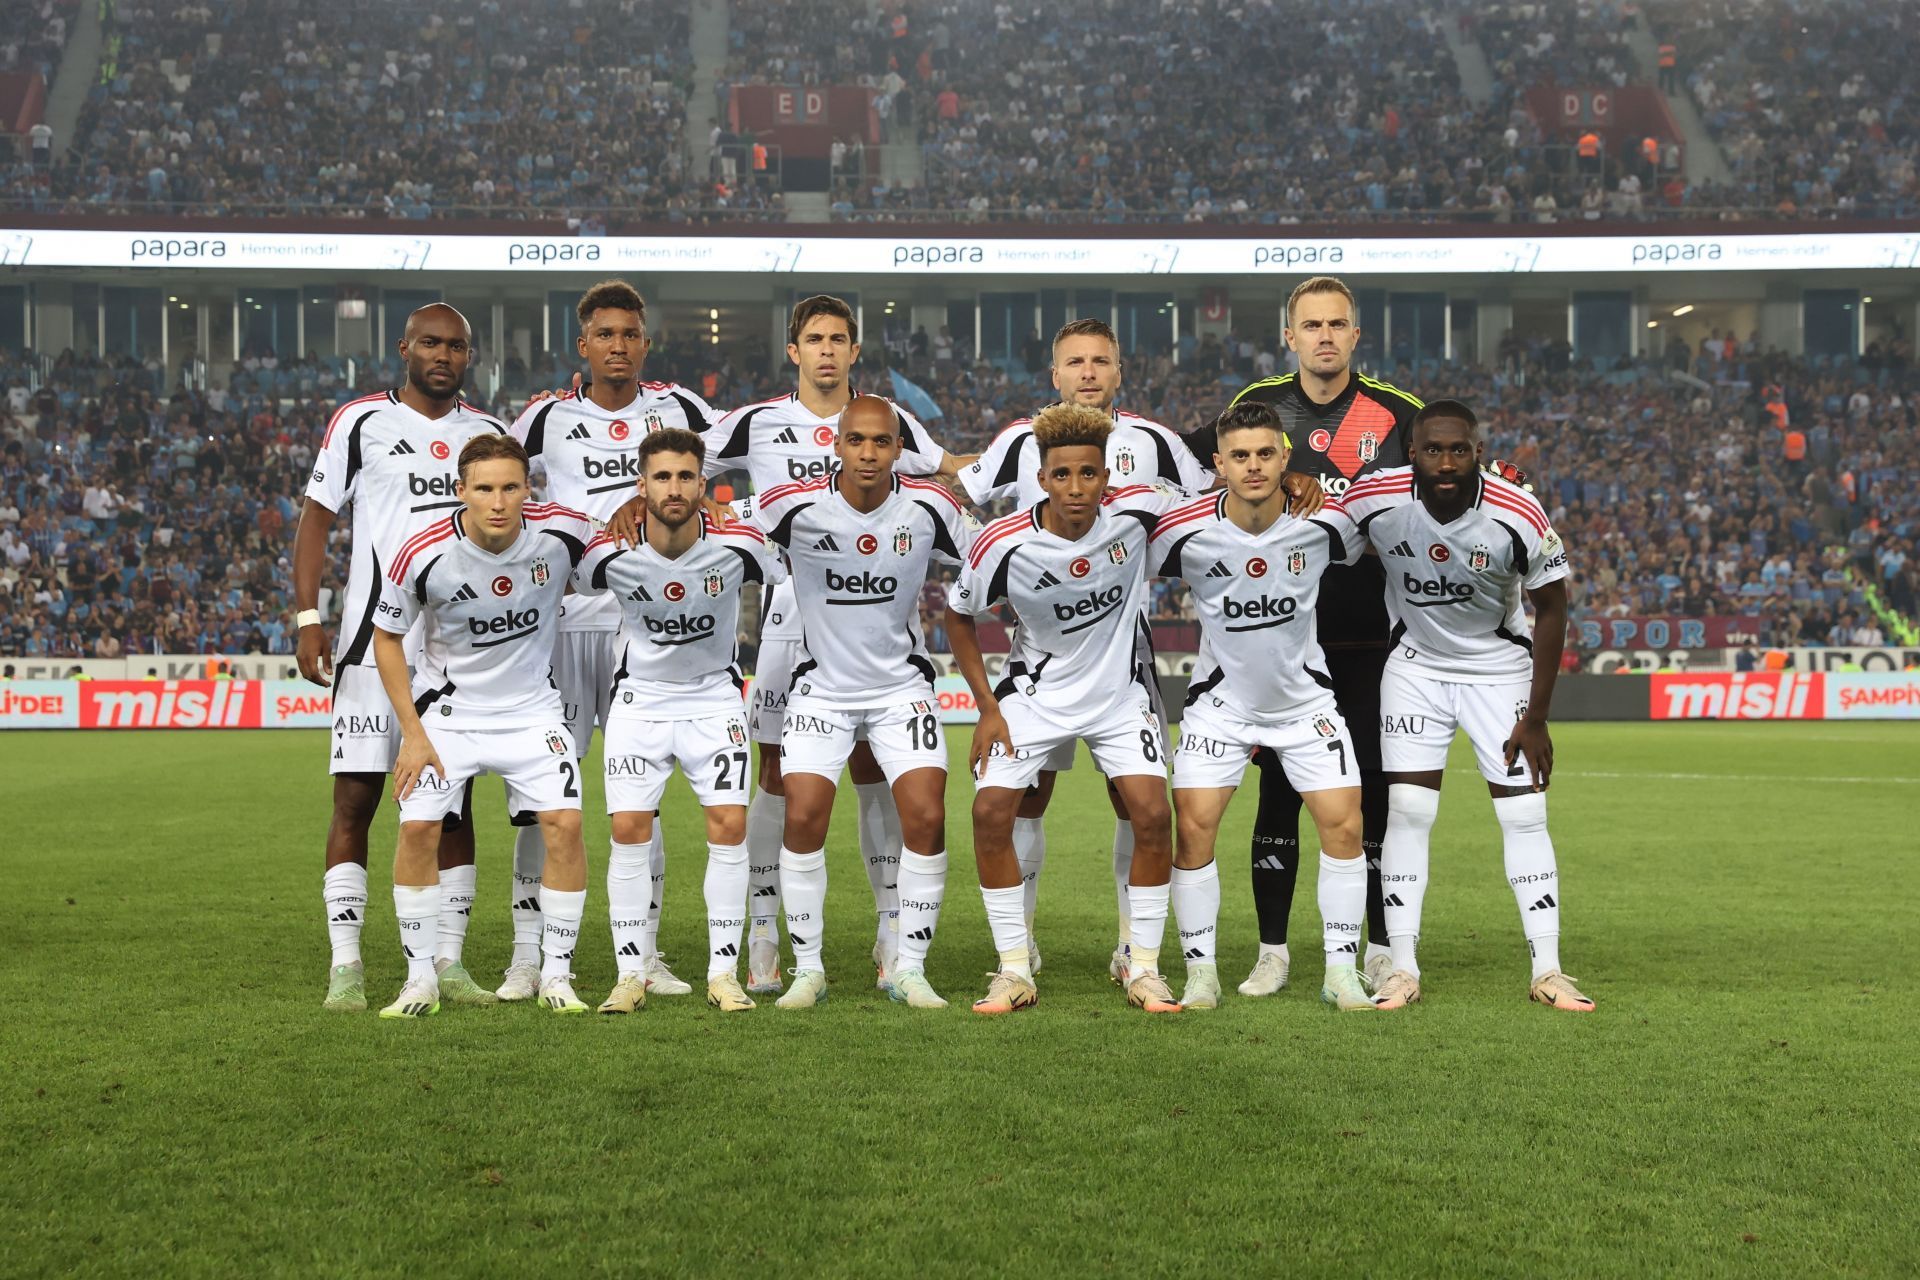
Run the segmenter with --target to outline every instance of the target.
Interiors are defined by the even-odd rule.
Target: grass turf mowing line
[[[417,1026],[322,1014],[326,953],[318,868],[328,798],[317,733],[8,734],[8,882],[25,906],[7,969],[15,1002],[0,1054],[0,1215],[9,1225],[0,1272],[227,1274],[244,1265],[318,1273],[499,1271],[505,1260],[682,1275],[776,1259],[828,1273],[1036,1268],[1157,1272],[1404,1270],[1509,1274],[1819,1269],[1873,1274],[1911,1267],[1904,1209],[1915,1197],[1910,1031],[1916,1020],[1914,912],[1884,873],[1912,865],[1911,807],[1900,785],[1827,787],[1800,776],[1905,776],[1911,725],[1822,726],[1816,746],[1788,725],[1561,725],[1551,823],[1563,867],[1565,962],[1601,1004],[1595,1016],[1562,1015],[1525,1003],[1526,960],[1489,803],[1463,749],[1442,798],[1422,952],[1427,1001],[1399,1015],[1330,1015],[1320,1007],[1311,876],[1295,905],[1293,989],[1261,1002],[1232,993],[1255,950],[1245,851],[1253,798],[1240,798],[1222,835],[1222,1008],[1154,1020],[1130,1011],[1103,975],[1113,929],[1108,812],[1086,760],[1059,785],[1040,906],[1041,1007],[1008,1019],[968,1014],[992,959],[966,838],[966,780],[951,781],[953,873],[928,976],[956,1007],[934,1014],[894,1007],[871,988],[872,915],[848,798],[833,828],[827,957],[836,997],[817,1011],[717,1015],[694,998],[656,998],[639,1017],[559,1020],[532,1008],[451,1009]],[[695,979],[705,947],[698,814],[678,781],[670,793],[664,949]],[[467,956],[482,981],[506,963],[510,841],[496,782],[479,798],[481,877]],[[583,995],[596,1000],[614,976],[604,905],[605,820],[597,779],[587,789],[591,896],[579,964]],[[390,1000],[402,977],[388,890],[391,806],[376,825],[367,948],[371,1002]],[[1765,782],[1703,783],[1659,774],[1763,775]]]

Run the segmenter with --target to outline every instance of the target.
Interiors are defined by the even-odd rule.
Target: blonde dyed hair
[[[1033,419],[1032,430],[1043,461],[1050,450],[1062,447],[1089,446],[1100,449],[1103,454],[1114,423],[1105,412],[1087,405],[1058,403],[1041,410]]]

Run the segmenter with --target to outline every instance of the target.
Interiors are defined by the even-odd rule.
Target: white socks
[[[1389,811],[1382,851],[1382,890],[1386,923],[1394,968],[1418,976],[1420,971],[1415,957],[1423,902],[1429,876],[1430,835],[1438,813],[1439,791],[1410,784],[1395,783],[1388,786]]]
[[[900,823],[889,785],[883,782],[854,785],[861,853],[874,899],[876,914],[876,940],[890,949],[898,926],[899,910],[898,880],[901,851],[903,844]]]
[[[922,970],[936,927],[944,895],[949,856],[944,852],[928,856],[905,850],[901,857],[898,883],[898,899],[900,906],[898,949],[894,970]]]
[[[542,937],[542,925],[539,896],[545,858],[544,838],[538,825],[515,829],[511,910],[513,937],[512,966],[528,966],[540,963]]]
[[[1173,868],[1171,878],[1170,899],[1178,930],[1183,958],[1190,964],[1215,964],[1217,929],[1221,892],[1216,861],[1196,869]]]
[[[1124,947],[1132,941],[1129,880],[1134,848],[1134,831],[1129,821],[1116,821],[1112,850],[1114,877],[1116,889],[1118,922],[1118,943]]]
[[[1016,817],[1013,824],[1012,843],[1023,880],[1024,912],[1030,934],[1036,912],[1038,882],[1046,858],[1046,844],[1043,819]]]
[[[541,975],[543,983],[557,977],[571,976],[571,964],[577,944],[587,891],[560,891],[543,885],[538,893],[543,918]]]
[[[610,845],[607,879],[609,915],[618,972],[622,975],[643,973],[651,954],[647,936],[647,924],[652,900],[650,845],[612,841]]]
[[[981,888],[988,923],[999,958],[999,970],[1017,974],[1031,983],[1032,974],[1024,909],[1024,891],[1021,885],[1002,888]]]
[[[780,932],[781,900],[779,873],[779,855],[782,845],[786,804],[784,796],[757,789],[748,806],[746,845],[749,855],[749,913],[753,939],[769,939],[777,944]]]
[[[367,912],[367,868],[361,864],[347,863],[328,868],[323,876],[323,897],[334,966],[362,964],[360,940]]]
[[[709,842],[704,889],[709,937],[709,959],[707,973],[709,980],[737,972],[745,922],[748,887],[748,852],[745,844],[723,845]]]
[[[1127,888],[1131,912],[1131,928],[1129,948],[1129,970],[1133,976],[1159,972],[1158,958],[1169,908],[1170,885],[1164,884],[1150,886],[1131,885]]]
[[[782,846],[779,857],[780,874],[785,901],[788,932],[793,951],[795,971],[824,972],[821,956],[824,907],[827,885],[824,850],[803,854],[794,852]]]
[[[1322,851],[1319,856],[1317,898],[1323,921],[1323,943],[1329,967],[1351,966],[1359,951],[1366,910],[1366,867],[1364,858],[1336,859]]]
[[[436,959],[457,965],[462,959],[462,950],[476,893],[477,867],[473,864],[440,870],[441,904]]]
[[[662,825],[658,814],[656,816],[649,848],[650,892],[641,947],[643,955],[642,967],[658,953],[657,940],[664,899],[665,856]]]
[[[1559,888],[1556,859],[1547,828],[1546,796],[1541,792],[1497,798],[1492,802],[1503,833],[1505,870],[1515,896],[1532,959],[1532,976],[1536,978],[1559,969]]]
[[[393,894],[400,938],[407,963],[407,982],[423,981],[438,986],[434,963],[437,944],[441,903],[440,885],[408,886],[395,884]]]

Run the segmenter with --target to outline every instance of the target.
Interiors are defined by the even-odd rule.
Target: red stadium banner
[[[262,682],[230,680],[168,680],[164,681],[88,681],[77,683],[80,728],[198,729],[205,728],[262,728]]]
[[[1649,718],[1656,720],[1714,719],[1719,720],[1819,720],[1825,718],[1824,672],[1716,673],[1656,673],[1649,678]]]

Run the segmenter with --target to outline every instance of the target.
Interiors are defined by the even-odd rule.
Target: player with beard
[[[790,315],[787,354],[799,377],[795,392],[730,411],[708,436],[707,474],[745,466],[757,495],[781,486],[824,478],[833,471],[840,416],[855,398],[850,375],[861,349],[854,311],[841,299],[819,294],[799,301]],[[779,865],[786,801],[781,768],[784,712],[803,637],[793,582],[766,591],[748,724],[761,753],[760,786],[749,808],[747,837],[752,877],[748,991],[780,991],[778,920],[781,907]],[[901,820],[885,773],[866,742],[860,741],[848,763],[855,786],[862,854],[876,906],[876,938],[873,950],[878,985],[886,988],[889,956],[898,946],[897,872],[902,844]],[[948,480],[974,459],[950,456],[909,413],[890,401],[881,400],[893,410],[899,474]]]
[[[1292,444],[1290,467],[1316,476],[1335,500],[1360,476],[1407,463],[1408,426],[1422,401],[1390,385],[1354,372],[1350,365],[1360,332],[1352,292],[1338,279],[1322,276],[1303,281],[1289,296],[1284,340],[1300,361],[1298,372],[1257,381],[1240,392],[1233,404],[1255,401],[1273,405]],[[1352,736],[1362,787],[1363,849],[1367,867],[1368,933],[1364,969],[1370,983],[1382,982],[1391,970],[1380,891],[1380,852],[1387,821],[1387,793],[1379,758],[1379,690],[1389,648],[1381,562],[1368,556],[1353,566],[1329,566],[1322,579],[1317,612],[1318,635],[1340,712]],[[1252,848],[1252,886],[1261,940],[1256,965],[1239,990],[1249,996],[1271,995],[1287,985],[1290,966],[1287,929],[1300,861],[1300,795],[1271,751],[1263,749],[1253,758],[1260,767],[1260,795]],[[1187,438],[1196,455],[1211,459],[1217,449],[1211,425]]]
[[[1547,718],[1566,633],[1568,554],[1541,505],[1522,488],[1477,466],[1483,442],[1476,416],[1461,402],[1441,399],[1422,408],[1411,425],[1411,466],[1385,471],[1350,487],[1346,513],[1386,566],[1385,604],[1392,619],[1391,650],[1380,694],[1382,751],[1390,802],[1382,869],[1394,892],[1386,910],[1394,967],[1377,992],[1380,1009],[1398,1009],[1422,997],[1415,949],[1428,877],[1429,841],[1450,746],[1460,729],[1469,736],[1503,836],[1504,863],[1532,960],[1529,999],[1562,1011],[1591,1012],[1595,1005],[1559,967],[1561,884],[1547,825],[1546,795],[1554,757]],[[1521,597],[1533,606],[1537,625],[1530,633]]]
[[[577,303],[577,354],[586,361],[590,380],[567,392],[530,403],[511,427],[532,459],[535,483],[547,499],[605,521],[633,495],[638,476],[635,444],[645,435],[665,427],[705,433],[717,415],[699,395],[677,384],[639,380],[650,349],[644,299],[627,281],[610,279],[587,290]],[[567,712],[569,732],[581,760],[588,756],[596,721],[604,730],[613,689],[621,611],[612,596],[571,599],[560,620],[553,675]],[[610,894],[625,903],[635,883],[647,885],[646,923],[637,944],[642,954],[621,956],[622,980],[609,1002],[627,1001],[635,987],[624,979],[636,975],[654,995],[687,995],[692,987],[673,974],[655,948],[664,896],[665,854],[659,823],[649,823],[650,839],[645,848],[614,840],[608,866]],[[538,993],[541,931],[538,891],[545,849],[538,825],[521,825],[516,833],[513,898],[514,953],[498,995],[503,1000],[529,1000]]]
[[[293,552],[298,665],[305,680],[331,688],[334,719],[330,749],[334,805],[326,839],[324,901],[333,954],[325,1009],[357,1012],[366,1009],[360,941],[367,908],[367,835],[400,748],[401,731],[375,665],[373,641],[382,580],[407,541],[458,507],[455,460],[470,439],[505,433],[505,425],[467,405],[459,396],[473,353],[472,330],[461,312],[437,302],[411,312],[397,349],[407,369],[403,387],[350,401],[332,414],[306,492]],[[471,823],[455,817],[439,843],[437,985],[441,998],[457,1003],[488,1003],[494,997],[473,981],[459,959],[476,886]],[[351,502],[354,508],[350,574],[343,597],[342,628],[332,652],[316,605],[330,537],[338,512]]]

